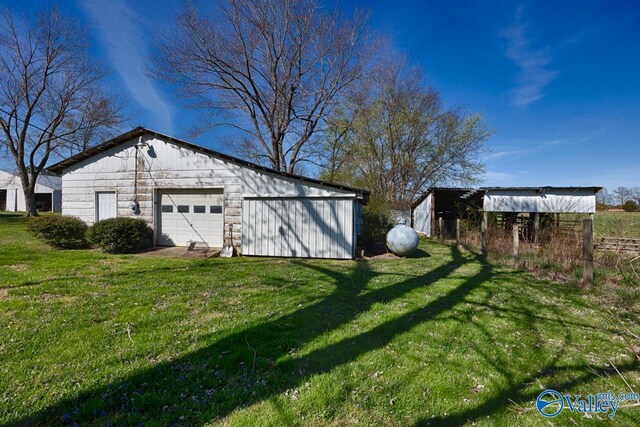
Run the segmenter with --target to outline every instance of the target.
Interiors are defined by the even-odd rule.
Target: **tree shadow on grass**
[[[418,248],[418,249],[406,257],[411,259],[418,258],[427,258],[432,256],[427,252],[420,248]]]
[[[503,379],[505,385],[491,390],[491,394],[477,404],[452,413],[422,418],[416,422],[415,426],[472,425],[493,415],[510,411],[516,418],[531,411],[542,423],[545,418],[535,412],[534,402],[543,389],[551,389],[566,393],[579,394],[577,388],[598,380],[610,380],[638,370],[640,363],[636,357],[614,366],[610,363],[599,363],[575,362],[565,353],[573,344],[575,334],[582,335],[596,332],[609,334],[613,337],[624,332],[609,325],[598,325],[576,320],[556,306],[539,302],[533,305],[534,295],[509,292],[509,302],[503,305],[488,302],[493,299],[493,288],[483,287],[485,293],[483,302],[465,300],[464,308],[458,308],[444,317],[449,320],[456,320],[475,330],[487,342],[499,343],[501,338],[490,331],[485,323],[476,319],[480,312],[488,311],[498,318],[507,318],[518,324],[519,329],[528,331],[529,338],[536,341],[518,351],[511,348],[489,352],[486,346],[473,345],[473,352],[485,363],[491,367],[492,375]],[[618,413],[617,417],[631,416],[637,424],[638,415]],[[546,343],[550,338],[557,343],[555,347]],[[505,273],[493,273],[494,280]],[[593,394],[610,390],[590,390]],[[550,311],[552,314],[542,314],[538,311]],[[558,288],[557,293],[569,292]],[[607,422],[611,421],[607,415],[603,415]],[[519,357],[527,367],[520,365]]]
[[[557,310],[545,316],[531,306],[531,297],[510,292],[512,303],[501,306],[492,303],[494,287],[484,286],[486,281],[508,280],[481,260],[480,271],[466,277],[455,271],[469,262],[477,263],[481,258],[462,254],[452,246],[451,261],[421,275],[408,277],[396,284],[370,289],[368,285],[388,273],[373,271],[368,261],[358,261],[348,275],[320,264],[294,261],[299,265],[313,270],[336,285],[329,295],[294,312],[235,332],[202,349],[178,358],[149,367],[104,386],[64,399],[12,424],[115,424],[202,425],[213,420],[220,420],[236,409],[266,400],[304,384],[311,376],[327,373],[372,351],[383,348],[399,335],[431,320],[454,319],[476,328],[478,334],[490,342],[499,340],[483,323],[474,318],[478,310],[491,310],[498,316],[509,316],[522,324],[540,343],[543,338],[541,328],[553,321],[562,325],[562,345],[551,357],[541,353],[541,362],[531,368],[537,372],[528,375],[518,368],[506,353],[502,356],[488,353],[485,347],[475,346],[473,350],[498,375],[506,379],[507,385],[489,395],[475,406],[446,415],[420,420],[418,425],[461,425],[513,407],[513,403],[527,405],[535,396],[530,384],[540,379],[549,380],[547,385],[562,390],[588,382],[600,375],[612,375],[611,368],[591,370],[585,365],[561,363],[565,347],[571,344],[572,327],[595,328],[588,324],[565,320]],[[448,277],[460,276],[459,284],[427,303],[361,333],[299,355],[295,352],[322,335],[340,328],[371,309],[374,304],[389,302]],[[624,373],[638,368],[638,363],[620,364],[617,368]],[[559,382],[552,379],[577,372],[570,380]],[[537,347],[532,345],[530,351],[537,352]]]
[[[331,278],[336,288],[323,299],[287,315],[252,326],[222,338],[211,345],[171,361],[152,366],[110,384],[62,400],[14,423],[36,425],[54,423],[134,424],[138,423],[199,425],[224,417],[237,408],[248,406],[272,397],[297,386],[310,376],[328,372],[370,351],[384,347],[398,335],[448,310],[460,302],[466,295],[490,276],[490,265],[483,263],[480,272],[429,303],[353,337],[346,338],[301,356],[296,356],[295,351],[323,334],[336,329],[371,309],[373,304],[391,301],[419,288],[424,288],[448,276],[464,264],[478,260],[463,256],[454,246],[451,247],[451,261],[421,275],[407,278],[399,283],[367,291],[368,284],[383,273],[373,271],[367,261],[358,261],[349,275],[312,263],[299,263]]]

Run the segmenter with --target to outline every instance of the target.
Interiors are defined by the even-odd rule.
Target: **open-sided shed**
[[[602,187],[557,187],[546,186],[542,187],[487,187],[478,189],[462,188],[443,188],[435,187],[431,188],[413,205],[412,212],[413,227],[419,232],[429,236],[436,235],[438,224],[442,223],[445,231],[453,227],[456,219],[465,217],[470,209],[507,215],[528,214],[536,216],[543,214],[590,214],[595,213],[596,200],[595,195]]]
[[[445,228],[451,228],[457,218],[461,218],[466,216],[470,207],[474,207],[479,208],[481,205],[483,192],[479,190],[468,188],[454,188],[432,187],[415,202],[412,208],[412,226],[418,232],[428,236],[432,236],[436,234],[436,228],[440,220]]]

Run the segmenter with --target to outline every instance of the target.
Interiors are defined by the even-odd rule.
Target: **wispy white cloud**
[[[514,175],[510,173],[494,171],[486,171],[484,177],[484,181],[485,185],[490,185],[495,184],[506,183],[511,181],[514,179]]]
[[[128,4],[123,0],[86,0],[81,2],[95,26],[97,35],[107,54],[110,62],[123,80],[136,102],[149,113],[153,121],[153,126],[169,133],[174,133],[173,118],[174,111],[171,104],[167,101],[147,74],[145,69],[149,56],[149,38],[141,29],[140,20]]]
[[[510,158],[517,158],[524,157],[531,154],[541,151],[541,147],[519,148],[497,147],[484,157],[486,161],[492,161]]]
[[[565,146],[576,145],[592,141],[604,135],[607,131],[607,127],[599,127],[577,136],[547,139],[519,141],[506,145],[500,145],[492,147],[492,151],[485,156],[485,161],[492,161],[521,158],[531,155],[553,150],[561,146]]]
[[[517,84],[511,91],[513,105],[525,107],[544,97],[544,88],[558,76],[558,72],[548,68],[552,61],[551,50],[547,47],[534,47],[533,42],[527,34],[528,25],[522,21],[522,6],[517,12],[515,22],[503,30],[500,34],[507,41],[506,50],[506,57],[512,61],[520,70],[516,79]]]
[[[640,182],[640,167],[632,167],[628,168],[622,168],[599,170],[588,176],[589,181],[595,183],[591,185],[598,185],[603,186],[611,190],[620,186],[635,186],[635,183]]]

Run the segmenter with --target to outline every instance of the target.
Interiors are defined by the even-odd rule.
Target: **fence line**
[[[636,238],[625,238],[607,237],[603,237],[597,242],[596,247],[597,250],[621,253],[628,254],[635,254],[640,255],[640,239]]]

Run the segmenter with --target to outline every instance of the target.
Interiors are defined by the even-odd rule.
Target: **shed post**
[[[438,220],[438,232],[440,240],[444,240],[445,237],[444,234],[443,218],[441,216]]]
[[[590,213],[590,218],[583,221],[583,260],[584,264],[583,269],[583,287],[589,288],[593,286],[594,280],[594,275],[593,252],[594,247],[593,242],[594,238],[593,231],[593,215]]]
[[[460,231],[461,226],[461,222],[460,218],[457,218],[456,221],[456,242],[459,246],[460,242],[460,238],[461,230]]]
[[[536,212],[534,215],[534,242],[536,246],[539,246],[540,242],[540,214]]]
[[[513,250],[514,264],[514,268],[518,268],[519,260],[519,226],[517,222],[513,224],[512,230],[513,238]]]
[[[482,251],[482,255],[485,256],[487,255],[487,230],[488,214],[485,210],[485,212],[483,212],[483,217],[481,225],[481,233]]]
[[[430,237],[434,237],[437,235],[434,231],[436,224],[435,197],[433,193],[427,197],[431,197],[431,202],[430,223]]]

